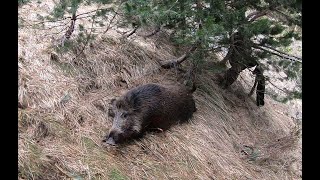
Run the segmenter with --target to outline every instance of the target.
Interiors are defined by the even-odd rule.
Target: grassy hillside
[[[198,111],[194,115],[190,123],[176,126],[163,133],[149,133],[142,139],[117,148],[105,147],[101,144],[101,140],[111,126],[112,120],[107,115],[108,102],[112,98],[138,85],[150,82],[160,83],[177,82],[180,76],[174,69],[166,70],[160,68],[159,61],[179,56],[176,48],[171,45],[166,34],[162,33],[147,39],[136,36],[126,39],[121,39],[121,33],[112,29],[104,34],[99,31],[92,33],[97,35],[96,39],[85,48],[82,54],[75,58],[82,49],[82,45],[72,46],[67,52],[53,46],[59,29],[51,28],[47,24],[42,27],[30,26],[37,22],[37,14],[44,15],[52,9],[54,2],[46,0],[41,2],[33,1],[19,8],[19,18],[23,19],[20,24],[18,44],[19,92],[19,102],[24,107],[18,109],[19,144],[18,157],[19,179],[110,179],[114,180],[127,179],[235,179],[239,180],[256,179],[301,179],[301,126],[289,115],[290,106],[276,102],[266,95],[266,105],[260,108],[255,105],[255,98],[246,96],[250,88],[245,80],[249,78],[244,74],[229,90],[223,90],[216,84],[216,75],[208,71],[203,72],[196,78],[200,85],[194,94]],[[91,7],[84,7],[79,9],[86,13]],[[72,38],[76,38],[77,28]],[[87,23],[89,28],[92,23]]]

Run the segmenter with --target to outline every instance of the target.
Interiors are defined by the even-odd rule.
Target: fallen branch
[[[161,62],[161,67],[165,69],[169,69],[170,68],[175,67],[180,64],[188,58],[192,52],[193,52],[197,49],[197,45],[192,46],[185,54],[184,54],[178,58],[176,59],[166,61],[162,63]]]
[[[161,29],[160,26],[157,26],[155,30],[152,32],[146,35],[143,35],[143,37],[146,37],[144,38],[150,37],[158,33],[158,31],[159,33]]]
[[[138,28],[139,27],[135,27],[133,31],[132,31],[127,35],[124,37],[128,38],[135,33]]]

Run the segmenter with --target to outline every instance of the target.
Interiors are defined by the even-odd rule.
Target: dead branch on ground
[[[161,65],[162,68],[167,69],[174,67],[176,67],[188,58],[192,52],[193,53],[197,48],[197,45],[193,45],[187,52],[178,58],[177,59],[169,60],[162,62]]]

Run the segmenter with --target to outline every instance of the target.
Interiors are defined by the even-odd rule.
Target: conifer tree
[[[161,66],[167,69],[182,62],[187,59],[196,63],[200,63],[208,54],[217,52],[225,49],[226,55],[220,63],[224,64],[228,61],[232,67],[225,71],[221,85],[226,88],[233,84],[243,70],[255,67],[253,74],[256,75],[256,80],[249,95],[253,94],[253,89],[257,87],[257,106],[264,105],[263,99],[265,91],[265,83],[272,81],[262,73],[269,68],[261,61],[266,60],[267,64],[275,66],[279,69],[285,71],[288,79],[301,80],[302,57],[292,56],[283,50],[295,40],[301,40],[302,11],[302,0],[198,0],[194,1],[190,0],[124,0],[120,1],[100,0],[61,0],[56,5],[53,11],[48,19],[55,20],[63,18],[67,14],[71,15],[68,17],[74,22],[70,26],[74,26],[75,20],[81,16],[76,12],[81,4],[89,4],[94,3],[102,5],[109,4],[118,4],[120,13],[114,8],[100,8],[90,14],[95,17],[104,16],[107,12],[111,12],[122,17],[121,24],[130,27],[134,30],[128,36],[134,33],[138,28],[149,27],[153,27],[154,31],[145,36],[150,37],[162,30],[173,30],[171,36],[173,41],[178,44],[189,48],[181,57],[174,61],[167,62]],[[298,82],[297,88],[288,94],[284,100],[295,98],[301,98],[301,82]],[[70,28],[64,37],[69,38],[74,28]]]

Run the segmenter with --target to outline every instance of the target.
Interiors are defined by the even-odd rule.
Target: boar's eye
[[[123,113],[123,118],[127,118],[128,117],[128,113]]]

